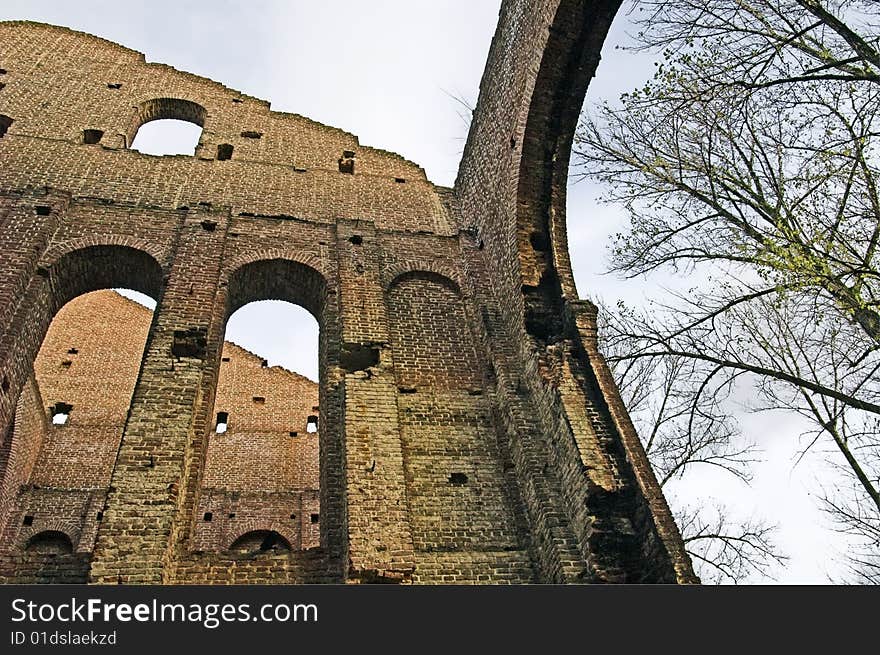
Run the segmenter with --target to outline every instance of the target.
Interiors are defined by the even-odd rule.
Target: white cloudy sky
[[[114,0],[2,0],[0,20],[29,19],[87,31],[145,53],[148,61],[157,61],[222,82],[227,86],[270,101],[274,110],[298,113],[357,134],[362,144],[395,151],[423,166],[434,183],[453,184],[467,128],[458,99],[474,104],[501,0],[275,0],[230,1],[160,0],[133,3]],[[823,582],[835,569],[831,557],[843,544],[827,530],[809,495],[820,471],[818,460],[792,466],[798,429],[777,416],[743,414],[743,431],[759,435],[766,457],[751,488],[711,473],[697,473],[675,493],[684,498],[712,495],[735,507],[742,514],[760,513],[783,526],[779,540],[792,559],[778,574],[779,581],[796,583]],[[581,296],[615,301],[618,297],[637,302],[649,294],[656,280],[620,281],[603,274],[608,236],[620,228],[621,211],[595,203],[599,190],[587,182],[570,186],[568,216],[573,265]],[[227,337],[277,363],[316,378],[316,326],[304,311],[282,303],[259,303],[241,309],[229,322]],[[626,54],[613,46],[625,39],[627,16],[619,16],[603,54],[603,61],[587,99],[613,98],[641,81],[651,73],[651,60]],[[159,134],[147,134],[147,125],[135,145],[145,151],[168,147]]]

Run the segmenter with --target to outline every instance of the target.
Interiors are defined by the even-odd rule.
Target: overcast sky
[[[148,59],[215,80],[240,91],[270,101],[274,110],[294,112],[356,134],[362,144],[395,151],[423,166],[433,183],[453,184],[468,128],[458,99],[473,106],[501,0],[424,0],[220,1],[153,0],[149,2],[5,0],[0,5],[0,20],[26,19],[66,26],[98,35],[144,53]],[[780,582],[821,583],[834,570],[833,549],[844,547],[827,529],[808,492],[815,491],[819,460],[792,466],[798,428],[779,416],[742,413],[743,430],[758,435],[768,461],[761,466],[751,488],[712,472],[694,473],[688,485],[674,491],[680,496],[712,493],[744,514],[759,513],[781,524],[780,541],[792,559],[777,575]],[[596,203],[599,190],[587,182],[570,185],[568,215],[572,259],[580,294],[584,297],[640,302],[656,288],[657,280],[620,281],[604,274],[608,236],[621,228],[622,211]],[[240,310],[229,322],[226,337],[276,363],[317,379],[317,327],[304,310],[282,303],[256,303]],[[614,48],[625,39],[628,17],[619,16],[603,52],[603,60],[587,99],[613,98],[644,81],[652,69],[650,57],[634,56]],[[169,148],[156,123],[144,127],[135,146],[147,152]],[[171,132],[171,142],[199,133],[186,126],[183,134]]]

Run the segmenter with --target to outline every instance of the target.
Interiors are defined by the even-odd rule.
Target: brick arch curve
[[[274,533],[286,542],[288,549],[293,551],[294,545],[294,540],[285,528],[280,522],[265,522],[254,520],[238,526],[236,531],[231,539],[227,538],[227,542],[224,549],[228,551],[239,541],[244,538],[255,533]]]
[[[230,277],[238,270],[249,264],[261,261],[278,259],[293,262],[313,269],[326,279],[328,275],[327,268],[319,257],[309,254],[305,254],[289,249],[279,249],[275,248],[251,251],[234,256],[224,262],[224,272],[221,276],[221,283],[228,282]]]
[[[20,550],[25,550],[32,540],[41,535],[48,533],[59,533],[65,536],[69,541],[71,545],[71,553],[75,552],[79,538],[78,534],[79,530],[72,520],[53,519],[41,524],[38,529],[22,530],[18,537],[18,545]]]
[[[156,258],[146,250],[128,245],[117,245],[112,238],[98,245],[84,245],[78,248],[66,248],[64,253],[53,260],[47,271],[55,312],[69,301],[88,292],[110,288],[129,288],[159,300],[162,288],[163,270]]]
[[[417,277],[424,277],[440,283],[454,291],[456,294],[461,295],[461,287],[456,272],[440,265],[408,264],[401,264],[389,271],[386,286],[386,291],[390,291],[398,284],[406,279]]]
[[[160,264],[166,261],[167,253],[165,249],[145,240],[126,235],[104,234],[96,234],[91,236],[68,240],[51,246],[42,256],[39,265],[45,268],[49,268],[64,256],[80,249],[95,246],[120,246],[142,251],[150,256]]]
[[[127,141],[129,145],[133,142],[139,129],[145,124],[154,120],[171,119],[186,121],[204,127],[208,114],[207,109],[202,105],[190,100],[178,98],[162,97],[146,99],[135,106],[135,112],[127,131]]]
[[[236,267],[225,277],[227,300],[227,317],[248,303],[261,300],[281,300],[302,306],[312,314],[321,326],[323,323],[323,312],[328,288],[327,279],[317,268],[293,258],[281,257],[256,257]]]

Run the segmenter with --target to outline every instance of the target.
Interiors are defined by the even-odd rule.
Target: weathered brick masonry
[[[3,501],[6,514],[20,493],[47,495],[51,487],[22,491],[52,430],[34,430],[33,444],[15,444],[15,404],[49,408],[49,401],[72,404],[70,429],[77,404],[41,398],[33,380],[34,360],[54,315],[70,300],[96,289],[131,287],[158,300],[115,449],[101,433],[83,434],[69,444],[96,455],[86,468],[107,470],[100,523],[57,524],[41,548],[11,569],[10,578],[69,579],[78,575],[94,582],[692,582],[695,580],[682,542],[595,340],[595,307],[578,299],[565,243],[565,186],[575,120],[619,0],[507,0],[503,4],[455,189],[436,188],[420,167],[389,152],[361,146],[351,135],[292,114],[271,112],[269,104],[160,64],[146,64],[141,54],[85,34],[33,23],[0,23],[0,435],[3,435]],[[216,435],[216,412],[220,412],[224,328],[229,315],[244,303],[277,298],[304,306],[320,323],[318,498],[307,495],[315,472],[233,475],[223,458],[294,461],[308,443],[291,445],[293,406],[230,411],[230,435]],[[152,157],[127,149],[143,122],[176,117],[203,127],[195,156]],[[66,539],[94,530],[92,552],[65,555]],[[92,515],[93,496],[65,496],[70,514]],[[262,524],[232,525],[242,515],[265,512]],[[45,416],[25,410],[16,422],[45,425]],[[272,529],[284,539],[257,553]],[[230,544],[240,529],[261,532]],[[61,459],[47,468],[65,477]]]

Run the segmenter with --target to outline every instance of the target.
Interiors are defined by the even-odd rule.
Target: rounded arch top
[[[403,271],[391,278],[387,286],[387,291],[392,291],[395,287],[404,282],[411,280],[420,279],[430,281],[438,284],[448,289],[457,295],[461,295],[461,290],[457,281],[451,276],[445,273],[432,270],[419,269],[417,268]]]
[[[274,530],[264,529],[257,529],[248,531],[238,537],[229,545],[228,550],[234,552],[283,552],[293,550],[289,540],[278,532]]]
[[[117,243],[105,243],[95,244],[85,239],[77,248],[72,243],[50,254],[52,258],[47,260],[47,265],[38,269],[38,275],[48,275],[56,308],[60,308],[72,299],[89,292],[103,289],[124,288],[140,292],[158,301],[162,290],[163,270],[156,257],[148,251],[129,245]]]
[[[128,132],[128,144],[132,143],[140,127],[151,121],[169,119],[185,121],[204,127],[208,115],[207,108],[193,101],[179,98],[161,97],[143,101],[136,106],[136,112]]]
[[[290,258],[269,256],[269,258],[249,258],[231,262],[231,271],[226,278],[228,295],[227,308],[227,317],[248,303],[264,300],[281,300],[305,307],[321,325],[324,307],[327,299],[327,279],[319,269],[307,263]]]
[[[437,262],[427,262],[399,261],[387,268],[384,272],[385,290],[390,290],[402,281],[416,277],[427,277],[432,278],[461,295],[461,284],[457,270],[451,266],[445,266]]]
[[[40,531],[28,538],[24,545],[23,550],[28,553],[42,555],[68,555],[73,553],[73,543],[70,537],[64,531],[53,529]]]

